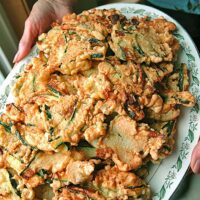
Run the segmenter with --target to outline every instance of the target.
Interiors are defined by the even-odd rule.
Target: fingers
[[[200,173],[200,142],[198,142],[198,143],[194,149],[192,153],[191,164],[190,163],[192,171],[196,174]]]
[[[50,0],[38,0],[34,5],[30,14],[30,15],[26,21],[23,35],[20,41],[18,51],[15,56],[13,61],[14,63],[18,62],[28,54],[32,47],[38,35],[44,32],[49,28],[52,21],[55,21],[61,19],[64,14],[70,13],[71,10],[69,4],[70,1],[62,0],[56,0],[58,1]]]
[[[15,56],[13,61],[14,63],[18,62],[27,55],[30,51],[38,35],[45,31],[50,25],[52,21],[53,9],[51,8],[51,4],[47,1],[46,1],[42,0],[44,1],[39,1],[35,3],[30,14],[30,15],[26,21],[25,24],[23,35],[21,39],[19,44],[18,51]]]
[[[25,23],[25,25],[24,32],[19,44],[18,51],[15,56],[13,62],[14,63],[18,62],[23,58],[29,53],[34,42],[36,37],[38,36],[38,31],[34,28],[34,24],[32,23],[31,22],[30,18],[28,18]]]

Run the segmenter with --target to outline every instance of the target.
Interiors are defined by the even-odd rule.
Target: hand
[[[24,30],[23,35],[19,43],[18,51],[15,56],[13,61],[14,63],[18,62],[28,54],[32,47],[35,41],[38,36],[39,35],[44,32],[47,31],[53,21],[60,21],[65,14],[71,13],[71,9],[72,3],[75,1],[65,0],[38,0],[34,5],[32,10],[30,14],[25,23],[25,27]]]
[[[192,154],[191,163],[190,165],[193,172],[196,174],[200,173],[200,140],[194,149]]]

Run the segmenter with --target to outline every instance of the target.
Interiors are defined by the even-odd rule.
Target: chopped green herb
[[[137,186],[129,186],[126,188],[130,189],[134,189],[141,188],[145,187],[145,185],[141,185]]]
[[[69,121],[73,121],[74,118],[76,114],[77,110],[77,108],[75,107],[72,113]]]
[[[116,55],[115,54],[109,46],[106,53],[106,57],[112,56]]]
[[[123,48],[124,47],[120,47],[121,55],[121,59],[125,61],[126,61],[126,54]]]
[[[66,44],[67,42],[67,38],[65,34],[63,32],[63,36],[64,38]]]
[[[78,144],[78,147],[94,147],[92,145],[85,140],[80,140]]]
[[[45,109],[46,115],[48,120],[52,119],[52,116],[50,111],[50,107],[45,104]]]
[[[34,74],[32,82],[32,88],[33,92],[35,92],[35,88],[36,76]]]
[[[45,175],[48,175],[48,171],[44,169],[40,169],[37,173],[37,175],[43,178],[44,178]]]
[[[191,102],[188,100],[179,99],[180,103],[185,104],[189,104]]]
[[[67,38],[65,34],[63,32],[63,36],[66,44],[68,43],[67,40]],[[68,48],[67,44],[66,47],[64,51],[64,53],[66,53]]]
[[[17,107],[13,102],[12,104],[18,111],[23,112],[21,108]]]
[[[166,128],[168,134],[166,135],[169,136],[170,136],[172,132],[175,122],[176,121],[168,121],[167,124],[166,123],[163,127],[163,129]]]
[[[98,39],[94,38],[90,38],[89,41],[91,43],[98,43],[100,41]]]
[[[112,77],[119,79],[121,78],[121,74],[117,73],[116,73],[112,75],[114,76]]]
[[[103,57],[103,54],[99,53],[95,53],[97,54],[92,54],[91,57],[92,59],[101,58]]]
[[[21,77],[20,75],[16,75],[15,78],[17,79]]]
[[[17,130],[15,133],[17,138],[20,140],[23,145],[28,146],[29,146],[29,145]]]
[[[69,184],[69,180],[65,179],[60,179],[56,178],[53,180],[57,180],[61,182],[68,182]]]
[[[27,123],[26,126],[33,126],[34,127],[36,125],[29,123]]]
[[[49,133],[52,137],[53,136],[54,128],[55,127],[50,127]]]
[[[135,115],[135,111],[134,113],[129,107],[128,102],[127,100],[124,105],[124,109],[130,118],[134,119]]]
[[[50,90],[51,91],[54,93],[60,95],[58,96],[63,96],[61,92],[60,92],[51,86],[49,84],[48,87]]]
[[[62,145],[64,145],[67,150],[69,150],[71,148],[71,144],[68,142],[61,142],[54,148],[57,149]]]
[[[48,140],[48,142],[51,142],[56,139],[54,138],[53,140],[54,133],[53,135],[54,129],[54,127],[50,127],[49,132],[50,136],[51,136]]]
[[[82,132],[84,132],[88,127],[87,126],[83,126],[80,130]]]
[[[41,106],[38,106],[38,109],[41,114],[42,110]]]
[[[4,127],[5,131],[11,133],[11,126],[13,125],[8,125],[1,121],[0,120],[0,125],[2,125]]]
[[[170,152],[171,150],[172,149],[168,146],[164,145],[163,147],[166,151]]]
[[[65,146],[69,149],[71,148],[71,144],[68,142],[64,142]]]
[[[67,46],[64,51],[64,53],[66,53],[68,48]]]
[[[145,55],[142,49],[138,46],[134,46],[133,48],[141,55],[144,56]]]
[[[94,147],[81,147],[79,146],[75,148],[78,148],[76,149],[84,153],[84,155],[88,158],[95,158],[97,156],[96,153],[96,148]]]
[[[184,69],[182,65],[181,66],[179,71],[179,75],[178,86],[180,91],[183,91],[184,75]]]
[[[21,197],[21,192],[17,189],[18,185],[15,179],[14,179],[12,174],[8,171],[10,182],[16,194],[20,197]]]
[[[76,34],[76,32],[71,30],[69,30],[68,33],[70,35]]]
[[[127,30],[129,31],[133,31],[136,30],[136,26],[129,26]]]
[[[109,128],[110,122],[119,114],[116,112],[111,113],[110,115],[106,115],[105,118],[104,123],[106,123]]]
[[[60,142],[60,144],[59,142],[57,146],[55,146],[55,149],[59,148],[60,146],[64,144],[64,142]]]
[[[167,95],[161,94],[160,95],[162,98],[165,104],[167,102],[169,97]]]
[[[33,158],[31,160],[25,168],[21,171],[19,175],[22,176],[23,176],[24,173],[29,167],[35,159],[38,153],[42,151],[37,151]]]
[[[50,179],[47,179],[46,178],[45,183],[50,184],[54,181]]]

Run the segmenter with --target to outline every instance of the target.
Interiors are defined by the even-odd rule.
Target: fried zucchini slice
[[[167,99],[166,102],[166,104],[174,105],[178,105],[176,104],[182,105],[188,107],[193,107],[195,105],[196,101],[194,96],[188,91],[175,92],[171,91],[165,91],[164,94]]]
[[[13,125],[9,119],[3,115],[0,118],[0,146],[9,154],[16,158],[20,162],[25,165],[33,158],[36,153],[37,150],[36,150],[26,142],[22,136],[19,132],[17,128],[17,126]]]
[[[24,114],[23,109],[19,106],[17,106],[13,103],[9,103],[11,104],[6,104],[6,113],[5,113],[8,117],[10,120],[17,122],[23,122],[24,120],[25,115]]]
[[[151,195],[149,187],[147,184],[133,173],[129,172],[122,172],[117,169],[117,167],[114,167],[106,166],[105,169],[99,170],[95,176],[93,181],[89,181],[79,186],[80,187],[74,186],[68,186],[60,189],[60,191],[57,191],[55,195],[55,200],[56,200],[62,197],[64,198],[77,199],[95,199],[95,200],[99,199],[103,200],[108,199],[124,199],[128,198],[133,199],[138,199],[142,198],[142,199],[146,200],[150,199]]]
[[[171,121],[164,122],[158,121],[154,121],[151,123],[151,127],[158,131],[162,134],[164,134],[167,138],[162,148],[159,152],[159,156],[161,159],[165,159],[164,158],[172,153],[174,149],[175,140],[176,126],[177,120],[169,120]]]
[[[34,104],[26,104],[24,107],[24,112],[26,113],[25,122],[26,125],[29,124],[33,126],[21,126],[21,130],[24,134],[28,142],[39,149],[48,151],[50,150],[54,150],[60,142],[69,142],[77,144],[81,137],[81,133],[80,131],[82,127],[86,124],[87,118],[93,106],[93,100],[89,100],[85,99],[81,100],[78,100],[77,96],[73,95],[66,96],[60,97],[60,102],[47,102],[40,105]]]
[[[149,65],[151,66],[145,65],[143,63],[142,68],[144,71],[146,75],[151,82],[152,83],[161,82],[166,75],[170,74],[173,70],[173,64],[169,63],[159,63],[161,64],[153,65]]]
[[[167,78],[166,83],[168,89],[174,91],[174,92],[183,91],[187,91],[189,87],[189,73],[187,67],[187,65],[183,63],[182,62],[180,66],[175,68],[174,73],[173,73]]]
[[[105,76],[109,78],[109,80],[113,85],[113,90],[120,91],[118,92],[124,91],[128,94],[132,94],[141,95],[143,89],[143,85],[144,81],[143,78],[143,74],[142,70],[140,66],[130,61],[125,64],[118,63],[120,62],[116,60],[112,60],[108,62],[102,62],[98,65],[98,69],[100,73],[104,74]]]
[[[55,192],[55,198],[54,196],[53,200],[59,200],[61,198],[75,200],[79,200],[92,199],[97,200],[95,199],[101,200],[105,200],[105,199],[102,195],[98,194],[95,190],[87,189],[79,187],[73,186],[68,186],[70,187],[62,188]]]
[[[162,33],[158,34],[150,25],[148,28],[144,28],[141,24],[140,28],[127,32],[127,30],[123,30],[123,29],[120,24],[117,24],[113,26],[113,27],[111,35],[111,40],[109,44],[111,48],[115,53],[116,56],[122,60],[126,61],[127,60],[133,60],[137,63],[143,63],[141,62],[151,63],[149,62],[158,63],[164,61],[172,61],[174,52],[172,51],[171,46],[170,40],[176,40],[170,32],[166,30],[165,34],[169,36],[169,41],[165,41],[165,46],[163,43],[163,37]]]
[[[17,79],[15,84],[13,88],[13,94],[15,98],[15,101],[16,105],[23,105],[24,103],[28,102],[31,97],[39,93],[40,94],[42,93],[46,94],[47,86],[48,80],[49,82],[50,74],[52,73],[52,69],[49,68],[42,59],[38,58],[32,58],[31,63],[27,64],[26,68],[25,68],[24,72],[21,73],[19,78]]]
[[[100,11],[95,10],[90,13],[84,12],[78,16],[74,14],[63,18],[63,22],[60,27],[56,30],[56,26],[53,30],[58,36],[53,37],[53,42],[47,41],[52,38],[52,31],[45,35],[41,36],[40,41],[38,46],[43,52],[48,51],[48,64],[52,67],[56,68],[64,74],[75,74],[80,71],[82,72],[91,68],[92,64],[91,60],[104,60],[106,54],[107,48],[107,44],[105,38],[109,32],[105,30],[105,25],[109,28],[108,24],[112,25],[111,20],[108,16],[102,17]],[[102,20],[97,20],[98,16],[96,16],[96,13],[99,13],[99,18]],[[117,11],[113,11],[114,14]]]
[[[152,121],[150,124],[151,127],[155,129],[155,130],[160,132],[162,134],[166,135],[168,137],[173,137],[176,131],[176,126],[177,120],[171,120],[166,122],[156,121]]]
[[[117,167],[113,167],[107,166],[105,169],[98,171],[93,182],[92,181],[92,186],[106,199],[122,199],[124,198],[137,199],[141,198],[147,200],[148,198],[149,200],[151,195],[150,192],[149,186],[142,180],[133,173],[129,172],[123,172],[118,170]]]
[[[64,169],[65,169],[71,158],[71,154],[69,151],[63,150],[64,151],[54,153],[50,152],[38,152],[36,156],[34,158],[25,169],[21,172],[21,176],[25,178],[25,179],[29,179],[39,172],[42,169],[47,171],[50,173],[56,173],[57,171],[61,171]]]
[[[106,157],[110,154],[113,160],[119,168],[121,170],[125,171],[133,169],[137,169],[139,167],[143,164],[143,159],[148,155],[154,160],[158,160],[158,152],[162,145],[165,141],[164,137],[158,132],[154,130],[149,128],[147,124],[137,124],[136,121],[132,120],[127,116],[119,116],[114,118],[110,123],[109,132],[102,141],[103,145],[98,151],[98,156]]]
[[[162,111],[163,107],[163,100],[161,96],[156,93],[154,95],[153,93],[151,97],[147,97],[150,95],[146,96],[142,96],[137,99],[139,99],[139,103],[150,109],[154,112],[156,113],[160,113]]]

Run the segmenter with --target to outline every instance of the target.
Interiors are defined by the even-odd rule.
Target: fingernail
[[[13,60],[13,63],[16,63],[19,53],[19,51],[18,51],[15,56]]]
[[[194,166],[194,171],[195,173],[199,173],[200,171],[200,160],[197,160]]]

